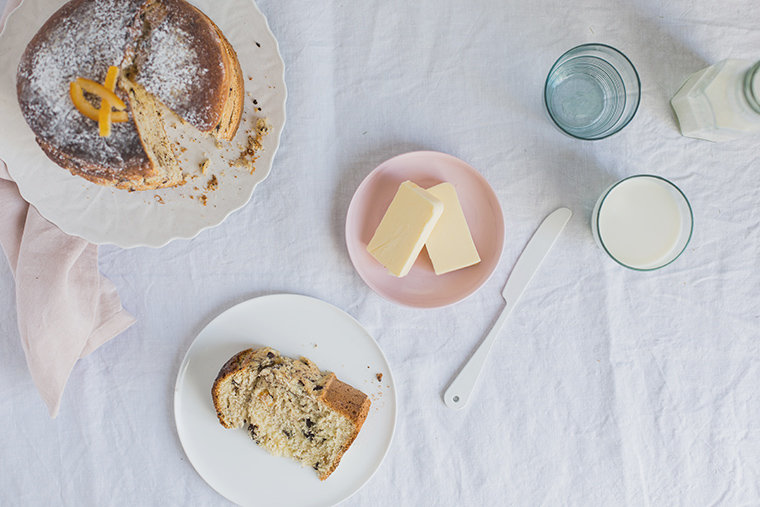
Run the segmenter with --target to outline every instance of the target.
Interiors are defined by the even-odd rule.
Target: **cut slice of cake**
[[[119,80],[119,87],[126,92],[133,119],[143,148],[152,165],[142,173],[143,179],[133,178],[115,186],[132,190],[141,190],[176,186],[185,182],[181,169],[173,150],[162,121],[161,107],[153,96],[140,85],[131,80],[125,73],[121,73]]]
[[[245,428],[254,441],[273,455],[290,457],[315,470],[320,480],[324,480],[334,472],[344,454],[355,440],[367,416],[371,402],[364,393],[337,379],[334,373],[324,373],[312,362],[305,358],[295,359],[284,356],[274,349],[265,347],[256,350],[248,349],[233,356],[221,369],[213,385],[212,397],[220,423],[227,428]]]

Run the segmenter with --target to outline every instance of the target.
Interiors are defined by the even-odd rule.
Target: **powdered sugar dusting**
[[[129,37],[128,28],[143,0],[90,0],[72,2],[66,5],[49,21],[32,41],[23,56],[18,71],[18,95],[24,116],[37,137],[51,142],[60,151],[76,156],[85,164],[118,170],[123,170],[143,164],[147,159],[142,149],[136,129],[131,122],[114,124],[111,136],[105,138],[98,135],[97,123],[81,115],[75,108],[69,94],[69,83],[79,76],[103,82],[109,65],[120,65]]]
[[[138,42],[134,57],[134,65],[136,69],[136,81],[183,119],[201,131],[211,131],[221,119],[215,107],[220,101],[218,84],[224,81],[224,65],[218,35],[205,23],[199,23],[195,16],[201,14],[177,7],[174,0],[165,0],[148,8],[142,18],[142,28],[143,36]]]
[[[150,164],[133,121],[112,124],[111,136],[100,137],[97,122],[82,115],[74,106],[69,94],[69,84],[79,76],[103,83],[110,65],[119,66],[171,111],[202,132],[208,132],[218,125],[221,118],[219,106],[228,90],[218,84],[225,82],[226,72],[224,47],[219,33],[202,13],[182,0],[72,0],[52,16],[29,44],[19,66],[17,81],[18,96],[23,114],[48,156],[59,164],[86,174],[121,180],[138,176]],[[125,93],[117,88],[117,93],[126,99]],[[97,108],[99,99],[90,97]]]
[[[144,48],[147,57],[139,68],[137,76],[140,83],[144,85],[147,91],[159,98],[171,109],[179,113],[181,109],[188,109],[186,105],[187,97],[192,91],[198,80],[206,74],[208,70],[199,66],[199,60],[196,50],[186,42],[192,39],[189,34],[180,28],[165,23],[151,31],[149,42]],[[185,118],[193,124],[199,116],[196,111],[191,111],[193,118]],[[180,52],[177,48],[184,48]]]

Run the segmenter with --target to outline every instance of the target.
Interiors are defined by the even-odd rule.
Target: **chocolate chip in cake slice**
[[[249,424],[247,428],[249,435],[253,441],[254,440],[257,443],[259,443],[257,433],[258,429],[258,425]]]

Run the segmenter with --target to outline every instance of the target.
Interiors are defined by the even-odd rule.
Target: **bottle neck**
[[[743,87],[744,95],[752,110],[753,110],[760,115],[760,61],[752,66],[747,72],[744,79]]]

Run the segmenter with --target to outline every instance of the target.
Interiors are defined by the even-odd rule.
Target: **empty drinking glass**
[[[617,132],[630,122],[637,111],[640,99],[640,81],[634,66],[626,56],[616,49],[602,44],[585,44],[571,49],[559,58],[549,72],[545,85],[544,98],[547,109],[552,119],[560,129],[571,136],[585,140],[595,140],[607,137]]]

